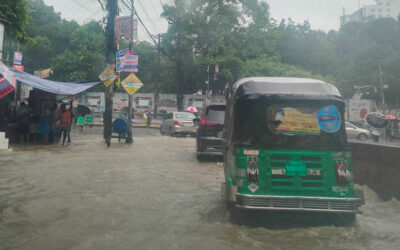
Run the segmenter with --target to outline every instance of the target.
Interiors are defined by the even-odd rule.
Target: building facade
[[[375,0],[377,4],[365,6],[361,8],[353,13],[348,15],[344,14],[340,19],[341,26],[347,23],[352,22],[361,22],[373,19],[382,18],[393,18],[397,19],[400,14],[400,0]]]

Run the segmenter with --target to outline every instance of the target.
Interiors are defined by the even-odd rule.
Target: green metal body
[[[352,181],[344,185],[339,185],[336,183],[335,160],[342,160],[346,163],[348,171],[352,174],[351,159],[351,151],[345,151],[340,152],[326,151],[274,150],[251,148],[251,150],[258,150],[258,156],[251,156],[245,155],[244,148],[237,148],[235,152],[227,155],[226,164],[226,184],[237,187],[237,194],[260,195],[297,196],[350,198],[354,197],[354,189]],[[248,174],[247,170],[248,164],[248,157],[257,157],[258,167],[258,173],[257,190],[253,192],[249,187],[251,183],[248,179]]]

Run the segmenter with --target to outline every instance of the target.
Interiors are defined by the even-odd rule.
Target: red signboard
[[[130,41],[133,35],[133,39],[137,39],[137,22],[135,19],[133,22],[133,28],[132,25],[132,21],[131,16],[122,16],[124,17],[119,17],[115,18],[114,29],[116,38],[119,39],[122,37],[124,37]]]
[[[15,69],[23,72],[24,70],[24,66],[22,65],[13,65],[14,70]]]

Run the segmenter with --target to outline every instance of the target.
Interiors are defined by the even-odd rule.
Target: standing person
[[[18,111],[17,109],[17,114],[19,129],[19,133],[22,138],[22,141],[26,143],[28,142],[28,137],[30,121],[30,110],[28,106],[23,102],[20,105],[20,107]]]
[[[61,132],[63,139],[62,145],[64,145],[68,135],[69,128],[71,121],[71,110],[66,108],[66,104],[62,104],[60,108],[61,112],[60,123]]]
[[[72,102],[71,102],[68,109],[70,112],[70,120],[68,128],[68,141],[66,142],[71,143],[71,139],[70,137],[72,125],[74,116],[74,113],[72,111]]]
[[[50,142],[56,144],[57,142],[57,137],[56,133],[57,125],[56,127],[57,120],[59,120],[60,113],[59,112],[57,103],[55,103],[52,107],[49,115],[50,129],[51,130],[50,135]]]

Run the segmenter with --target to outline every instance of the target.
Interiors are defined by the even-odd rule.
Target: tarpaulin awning
[[[1,98],[11,92],[15,90],[15,89],[4,77],[0,76],[0,98]]]
[[[75,82],[59,82],[43,79],[24,72],[21,72],[8,67],[1,63],[0,64],[0,73],[8,82],[12,83],[12,77],[15,77],[17,81],[30,86],[44,91],[61,95],[75,95],[80,93],[100,83],[101,82],[91,82],[87,83]]]

